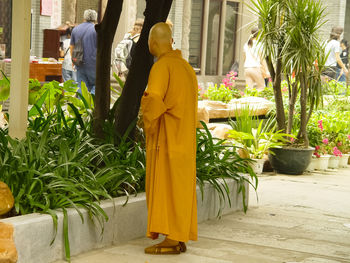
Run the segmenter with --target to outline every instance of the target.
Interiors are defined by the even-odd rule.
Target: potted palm
[[[313,109],[317,107],[322,98],[321,91],[322,86],[321,79],[321,73],[325,60],[324,50],[318,35],[319,30],[324,22],[324,8],[319,0],[252,0],[251,11],[256,14],[260,27],[260,32],[257,39],[262,45],[267,64],[271,75],[274,93],[276,109],[276,117],[278,129],[286,133],[297,133],[296,139],[292,146],[285,145],[282,149],[271,149],[275,154],[269,156],[272,165],[278,172],[290,174],[302,174],[311,160],[313,149],[309,147],[309,142],[306,127],[312,113]],[[281,82],[284,77],[288,83],[288,105],[285,110],[281,87]],[[295,120],[295,111],[297,100],[299,100],[300,110],[300,120]]]

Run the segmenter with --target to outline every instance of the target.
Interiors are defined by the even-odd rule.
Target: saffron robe
[[[153,66],[150,73],[147,89],[142,97],[141,106],[146,137],[146,196],[148,211],[148,217],[147,236],[154,239],[160,234],[166,235],[170,239],[185,242],[189,240],[197,240],[197,212],[196,189],[196,130],[198,85],[195,73],[191,66],[182,58],[181,51],[174,50],[159,57],[157,62]]]

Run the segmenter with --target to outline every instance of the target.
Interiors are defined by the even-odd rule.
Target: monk
[[[189,240],[197,240],[197,213],[196,190],[196,136],[197,96],[198,85],[195,73],[191,66],[182,58],[181,51],[172,49],[172,33],[167,23],[158,23],[151,28],[148,41],[150,53],[157,57],[157,61],[153,66],[150,73],[147,89],[142,98],[141,105],[143,116],[144,128],[146,136],[146,195],[148,210],[148,217],[147,236],[153,239],[157,239],[160,233],[165,236],[165,241],[145,249],[145,253],[152,254],[178,254],[186,251],[185,243]]]

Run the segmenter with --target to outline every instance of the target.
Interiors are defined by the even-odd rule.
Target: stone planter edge
[[[73,256],[95,249],[106,247],[126,242],[133,239],[144,237],[145,235],[147,223],[147,210],[145,197],[145,193],[140,193],[135,196],[131,196],[125,206],[126,197],[115,198],[114,203],[110,200],[101,201],[101,206],[110,219],[104,225],[104,231],[101,236],[101,229],[96,221],[93,223],[89,218],[87,211],[82,211],[84,222],[83,224],[79,215],[74,209],[67,209],[69,218],[69,235],[71,254]],[[56,238],[52,245],[50,245],[54,235],[53,221],[50,215],[36,213],[4,219],[0,220],[1,223],[9,224],[13,226],[14,230],[13,236],[18,255],[18,263],[46,263],[64,259],[64,243],[62,226],[63,214],[58,211],[58,226]],[[214,189],[208,183],[204,187],[203,201],[198,185],[197,189],[198,223],[208,220],[216,218],[220,209],[220,200]],[[231,208],[226,201],[222,210],[221,215],[228,214],[239,210],[243,210],[242,194],[237,194],[237,183],[231,179],[226,181],[229,187],[231,195]],[[249,198],[249,185],[246,181],[246,204],[248,204]]]

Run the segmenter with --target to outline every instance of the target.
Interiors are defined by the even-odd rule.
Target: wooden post
[[[12,37],[11,52],[12,56],[11,65],[11,76],[10,99],[10,103],[9,114],[10,118],[9,123],[9,136],[21,139],[25,137],[27,126],[28,102],[29,67],[30,47],[31,10],[31,0],[13,0],[12,13]]]

